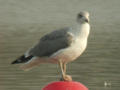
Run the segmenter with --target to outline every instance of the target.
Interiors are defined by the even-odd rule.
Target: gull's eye
[[[80,18],[84,17],[80,14],[77,16]]]

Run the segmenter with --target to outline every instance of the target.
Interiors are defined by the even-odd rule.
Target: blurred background
[[[86,50],[80,58],[74,62],[69,64],[67,68],[67,73],[73,76],[73,80],[78,81],[84,84],[91,90],[119,90],[120,86],[120,0],[0,0],[0,90],[41,90],[42,87],[50,82],[59,80],[60,76],[59,66],[52,64],[44,64],[39,67],[27,72],[22,71],[19,67],[19,65],[11,65],[10,63],[23,53],[38,41],[40,37],[53,30],[69,26],[73,24],[76,18],[76,14],[82,11],[89,11],[91,20],[91,30],[88,43],[88,46]]]

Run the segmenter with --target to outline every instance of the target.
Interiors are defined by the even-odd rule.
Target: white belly
[[[57,52],[50,57],[56,61],[61,60],[62,60],[62,61],[67,63],[68,62],[75,60],[77,58],[82,54],[86,47],[87,43],[87,39],[83,39],[85,40],[75,40],[75,42],[70,46],[68,48],[62,49]]]

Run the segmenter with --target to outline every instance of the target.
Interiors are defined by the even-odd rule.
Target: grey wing
[[[73,40],[73,38],[72,34],[67,31],[69,30],[64,29],[62,30],[57,30],[51,33],[46,35],[40,39],[39,43],[29,51],[29,54],[36,56],[42,57],[46,56],[50,56],[51,55],[57,51],[59,50],[67,47],[70,46]]]

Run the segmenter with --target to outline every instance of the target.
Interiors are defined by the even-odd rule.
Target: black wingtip
[[[21,60],[25,58],[25,56],[23,55],[19,57],[19,58],[15,60],[10,64],[18,64],[24,62]]]
[[[11,64],[15,64],[14,60]]]
[[[32,55],[28,57],[26,57],[23,55],[16,60],[11,63],[11,64],[15,64],[24,63],[30,60],[33,56]]]
[[[11,64],[17,64],[21,63],[22,59],[21,61],[19,57],[18,59],[14,60]]]
[[[12,64],[18,64],[18,61],[16,60],[11,63]]]

